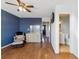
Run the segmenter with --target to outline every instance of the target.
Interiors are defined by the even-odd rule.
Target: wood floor
[[[29,44],[29,43],[24,46],[25,47],[19,48],[14,48],[10,47],[2,50],[1,57],[1,59],[78,59],[76,57],[71,54],[67,53],[61,53],[58,55],[55,54],[50,44],[49,43],[45,43],[41,45],[42,44],[37,43],[33,43]]]
[[[63,53],[67,52],[71,52],[70,51],[69,47],[70,48],[69,46],[64,44],[60,44],[59,47],[59,52],[61,53],[65,52]]]

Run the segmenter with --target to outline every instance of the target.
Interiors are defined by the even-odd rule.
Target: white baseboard
[[[70,53],[72,54],[78,58],[78,55],[76,53],[72,52]]]
[[[0,48],[3,49],[9,46],[11,46],[11,43],[6,45],[2,47]]]
[[[55,50],[54,49],[55,53],[55,54],[59,54],[59,51]]]
[[[74,53],[73,54],[78,58],[78,55]]]

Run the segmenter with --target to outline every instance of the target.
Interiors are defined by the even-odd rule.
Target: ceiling
[[[27,3],[34,5],[34,8],[31,9],[31,13],[27,12],[28,11],[25,12],[21,11],[19,12],[17,11],[18,7],[17,6],[13,6],[11,5],[5,4],[5,2],[16,3],[17,5],[17,1],[15,0],[1,0],[1,9],[6,11],[18,17],[23,18],[42,18],[49,17],[53,14],[51,13],[54,12],[57,5],[58,6],[60,4],[64,5],[64,4],[69,6],[72,5],[73,6],[77,4],[77,2],[76,4],[77,0],[60,0],[62,1],[58,0],[21,0],[22,2]]]
[[[35,17],[33,18],[44,17],[50,17],[55,8],[56,2],[56,0],[20,0],[23,1],[25,3],[29,3],[35,6],[34,7],[34,8],[31,9],[32,12],[30,13],[26,11],[27,12],[19,11],[20,12],[17,11],[18,7],[16,6],[5,4],[5,2],[16,3],[17,5],[17,1],[15,0],[2,0],[1,3],[1,9],[6,11],[12,14],[18,16],[16,17],[25,18],[29,17],[27,18],[31,17],[29,18]]]

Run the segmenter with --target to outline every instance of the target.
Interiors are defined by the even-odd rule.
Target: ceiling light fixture
[[[23,9],[25,8],[19,7],[19,11],[24,11],[25,12],[27,10]]]

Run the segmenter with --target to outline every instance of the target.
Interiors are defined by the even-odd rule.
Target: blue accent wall
[[[41,25],[42,19],[43,18],[19,18],[3,10],[1,10],[1,47],[2,47],[13,42],[13,37],[15,33],[15,32],[20,31],[25,32],[25,33],[29,32],[28,29],[29,27],[30,29],[30,25]]]
[[[20,31],[27,33],[29,32],[28,29],[29,27],[30,29],[30,25],[41,25],[42,19],[43,18],[24,18],[20,20]]]
[[[19,19],[21,19],[3,10],[1,10],[1,46],[4,46],[12,42],[13,42],[13,37],[15,32],[18,31],[19,31]]]

